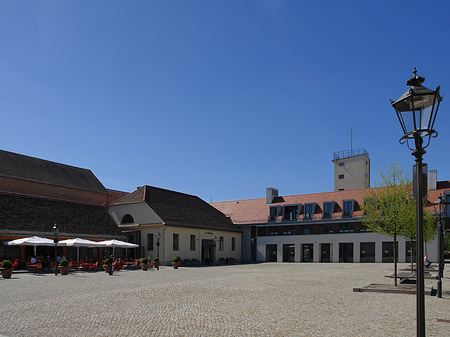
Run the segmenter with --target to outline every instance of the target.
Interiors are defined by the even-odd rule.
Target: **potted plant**
[[[172,261],[172,265],[174,269],[178,269],[179,265],[180,265],[180,261],[181,261],[180,257],[174,257]]]
[[[159,270],[159,258],[157,257],[156,256],[153,260],[153,264],[154,268],[157,268],[155,269]]]
[[[69,261],[66,259],[62,259],[61,261],[60,259],[59,265],[58,267],[61,273],[61,275],[68,275],[69,271]]]
[[[148,258],[144,257],[145,258],[141,258],[141,266],[143,271],[147,271],[149,267]]]
[[[105,259],[103,263],[103,267],[106,273],[109,273],[110,269],[110,264],[109,266],[110,259],[108,258],[106,259]]]
[[[0,270],[2,274],[3,278],[11,278],[12,272],[13,274],[13,269],[12,262],[9,260],[3,260]]]

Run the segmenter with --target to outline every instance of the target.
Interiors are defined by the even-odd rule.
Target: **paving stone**
[[[352,288],[364,286],[369,283],[385,283],[394,281],[383,277],[387,273],[392,272],[392,264],[362,264],[266,263],[262,264],[171,269],[162,267],[160,271],[120,271],[111,276],[103,272],[93,273],[72,273],[67,276],[55,275],[14,274],[11,280],[0,279],[1,300],[0,313],[0,335],[9,336],[251,336],[412,336],[416,333],[416,307],[414,295],[369,293],[354,293]],[[426,296],[427,336],[448,336],[450,324],[436,319],[450,319],[450,279],[447,271],[444,280],[444,299]],[[436,287],[436,280],[426,280],[426,285]]]

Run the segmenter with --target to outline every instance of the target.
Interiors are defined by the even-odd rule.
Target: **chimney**
[[[272,203],[274,198],[277,197],[278,197],[278,190],[272,187],[268,187],[270,188],[266,188],[266,204],[270,204]]]
[[[429,189],[430,191],[438,189],[437,188],[437,170],[430,170],[429,173]]]

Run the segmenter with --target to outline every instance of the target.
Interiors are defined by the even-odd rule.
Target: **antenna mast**
[[[351,132],[347,132],[347,135],[350,135],[351,145],[351,152],[352,150],[352,145],[353,139],[353,135],[356,135],[357,133],[352,131],[352,127],[350,131]]]

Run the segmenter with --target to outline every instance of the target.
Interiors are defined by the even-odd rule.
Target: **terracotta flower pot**
[[[172,262],[172,265],[174,269],[178,269],[178,268],[180,264],[179,262]]]
[[[60,271],[61,275],[68,275],[69,271],[69,266],[58,266],[58,267]]]
[[[106,273],[109,273],[110,269],[109,265],[105,265],[107,264],[103,265],[103,267]]]
[[[145,264],[141,263],[141,267],[143,271],[147,271],[149,267],[149,264],[147,263]]]
[[[13,270],[14,268],[12,267],[10,268],[0,268],[0,270],[2,274],[3,278],[11,278],[12,272],[13,274]]]

